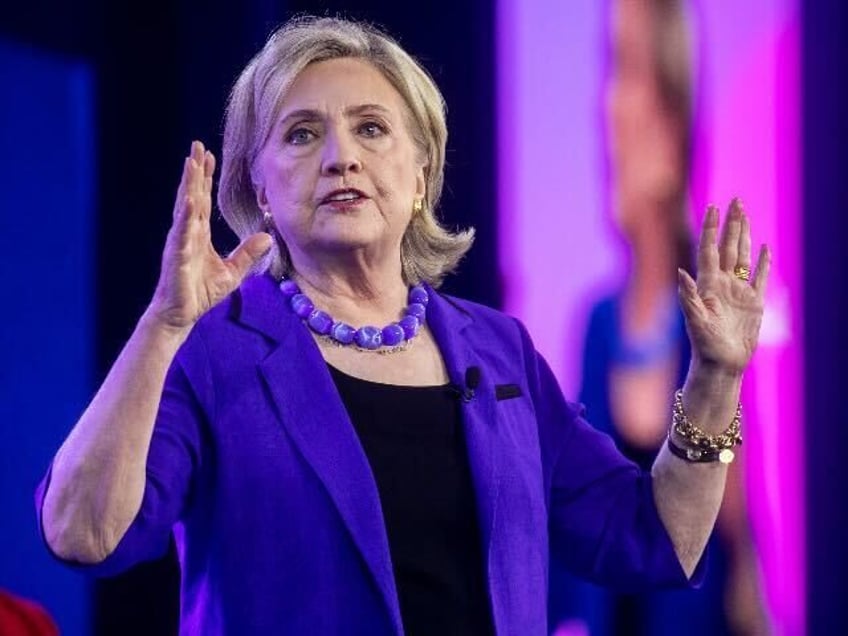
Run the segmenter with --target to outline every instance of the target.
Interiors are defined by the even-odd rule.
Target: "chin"
[[[342,232],[330,232],[324,233],[313,241],[313,245],[319,249],[331,251],[354,251],[376,246],[382,242],[383,237],[376,236],[372,233],[360,231],[346,231]]]

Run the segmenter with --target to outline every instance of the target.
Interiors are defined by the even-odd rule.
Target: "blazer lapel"
[[[270,277],[258,277],[247,282],[242,295],[241,321],[278,342],[278,346],[258,366],[289,435],[325,486],[374,578],[389,611],[397,634],[402,634],[402,625],[387,536],[376,483],[364,452],[324,361],[311,336],[285,304],[283,297]]]
[[[497,506],[499,475],[501,463],[497,452],[496,401],[493,382],[487,377],[483,362],[467,340],[473,326],[472,317],[450,300],[430,290],[430,301],[428,305],[427,322],[438,344],[445,362],[451,383],[458,387],[466,388],[466,375],[469,368],[477,366],[480,372],[480,380],[472,398],[463,398],[463,424],[475,494],[484,560],[486,564],[490,595],[494,583],[489,571]]]
[[[249,279],[244,285],[238,319],[277,342],[278,346],[258,365],[286,429],[327,489],[383,596],[397,633],[402,634],[402,624],[384,520],[374,477],[351,422],[318,349],[303,325],[285,305],[283,298],[270,276]],[[430,289],[427,322],[442,353],[451,384],[465,388],[467,369],[477,366],[482,373],[472,399],[462,400],[463,424],[468,451],[490,594],[495,597],[490,566],[497,506],[500,460],[497,452],[496,405],[494,386],[478,353],[467,340],[474,323],[470,315],[450,300]]]

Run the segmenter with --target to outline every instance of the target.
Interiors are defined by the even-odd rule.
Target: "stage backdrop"
[[[799,22],[797,0],[762,0],[740,3],[729,0],[710,0],[690,4],[700,69],[696,90],[698,120],[693,224],[698,228],[707,202],[725,206],[733,196],[741,196],[752,219],[755,243],[768,242],[775,254],[760,347],[745,383],[748,491],[769,605],[779,635],[804,633],[804,483],[801,361],[803,356],[799,135]],[[528,2],[500,0],[498,7],[499,252],[505,310],[524,320],[538,347],[556,371],[567,395],[577,396],[581,348],[590,303],[619,279],[625,260],[607,217],[601,104],[606,28],[603,4],[593,0]]]
[[[52,456],[92,394],[93,340],[94,150],[92,74],[86,64],[0,40],[0,86],[4,86],[4,99],[0,99],[0,250],[4,285],[0,326],[0,349],[5,359],[0,371],[0,430],[3,456],[0,462],[0,587],[43,604],[67,636],[88,634],[89,585],[84,578],[53,561],[40,541],[35,519],[33,493]]]

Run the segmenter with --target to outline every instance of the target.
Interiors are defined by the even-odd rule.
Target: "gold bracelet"
[[[730,449],[742,443],[740,427],[742,412],[741,401],[737,405],[736,412],[728,428],[722,433],[715,435],[710,435],[692,423],[685,413],[682,401],[682,390],[677,390],[674,395],[672,429],[690,445],[696,449],[713,454]]]
[[[735,458],[734,452],[729,449],[724,449],[720,451],[710,451],[689,447],[681,447],[674,443],[670,432],[667,439],[667,445],[671,453],[680,458],[686,461],[694,463],[711,463],[717,461],[724,464],[731,464]]]

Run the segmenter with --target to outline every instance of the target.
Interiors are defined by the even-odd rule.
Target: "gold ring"
[[[750,268],[746,266],[736,266],[733,271],[734,276],[746,282],[750,280]]]

